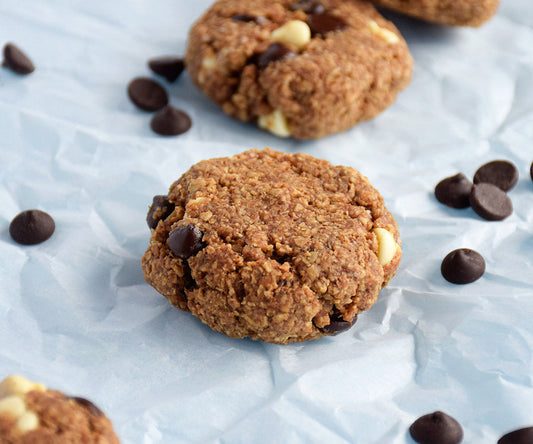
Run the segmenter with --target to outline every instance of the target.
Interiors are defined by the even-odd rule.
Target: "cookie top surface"
[[[491,18],[497,10],[499,4],[499,0],[456,0],[452,1],[446,0],[370,0],[375,4],[381,6],[424,20],[439,24],[455,26],[471,26],[475,27],[479,26]]]
[[[370,3],[363,1],[323,0],[315,2],[299,2],[292,0],[219,0],[197,21],[190,31],[186,59],[189,74],[198,87],[210,98],[222,106],[223,111],[240,120],[257,122],[259,126],[283,137],[290,136],[303,139],[316,138],[347,129],[359,122],[373,117],[393,102],[398,91],[404,88],[410,80],[412,60],[404,40],[392,23],[384,19]],[[284,46],[284,50],[272,51],[273,46]],[[320,8],[305,5],[318,4]]]
[[[25,378],[17,375],[10,375],[0,383],[0,442],[5,442],[13,444],[68,444],[73,443],[118,444],[119,441],[113,430],[111,423],[104,415],[102,411],[91,402],[83,398],[67,396],[59,391],[51,390],[40,384],[29,381]]]
[[[143,260],[143,267],[146,280],[180,309],[189,310],[214,329],[235,337],[245,337],[283,343],[317,338],[323,335],[332,318],[352,322],[356,314],[368,309],[375,301],[379,291],[395,273],[401,254],[398,227],[379,194],[359,172],[352,168],[333,165],[305,154],[284,154],[267,149],[261,151],[251,150],[231,158],[212,159],[196,164],[171,186],[167,199],[174,210],[157,224]]]

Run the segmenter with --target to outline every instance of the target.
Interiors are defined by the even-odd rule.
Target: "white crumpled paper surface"
[[[107,1],[0,1],[0,44],[13,41],[30,55],[38,69],[25,78],[0,69],[0,377],[16,372],[68,393],[91,399],[107,413],[123,443],[412,443],[407,428],[418,416],[440,409],[454,416],[464,427],[466,443],[490,443],[509,430],[533,424],[533,184],[528,173],[533,157],[533,4],[528,0],[503,0],[496,18],[478,29],[449,29],[391,15],[407,39],[416,62],[412,83],[382,115],[347,132],[316,141],[282,140],[226,117],[193,86],[187,75],[168,87],[172,104],[187,111],[193,119],[193,129],[179,137],[161,138],[149,130],[150,115],[135,109],[126,96],[126,84],[135,76],[150,75],[145,62],[156,55],[183,54],[189,26],[208,6],[210,1]],[[139,262],[150,236],[144,219],[153,194],[164,194],[170,184],[197,161],[266,146],[289,152],[301,151],[361,170],[382,193],[401,228],[404,256],[397,274],[375,304],[348,333],[312,342],[283,346],[228,338],[209,329],[194,317],[176,309],[144,282]],[[470,177],[481,164],[498,158],[516,163],[521,178],[510,194],[515,212],[503,222],[486,222],[469,210],[454,210],[437,203],[433,195],[434,185],[445,177],[461,172]],[[48,242],[32,247],[17,246],[9,237],[8,225],[17,212],[31,208],[46,210],[56,219],[56,232]],[[463,286],[450,285],[440,275],[441,259],[458,247],[474,248],[484,256],[488,270],[478,282]]]

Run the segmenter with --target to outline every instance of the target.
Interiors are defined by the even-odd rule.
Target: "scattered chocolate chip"
[[[87,409],[92,415],[97,416],[103,416],[103,412],[95,405],[90,401],[84,398],[78,397],[69,397],[69,398]]]
[[[326,12],[322,12],[324,13],[312,14],[307,17],[306,21],[309,26],[311,30],[312,34],[317,34],[324,35],[330,32],[336,31],[340,31],[346,29],[348,25],[344,20],[339,17],[333,15]]]
[[[485,183],[489,183],[494,185],[506,192],[512,189],[517,183],[519,175],[517,168],[510,162],[503,160],[497,160],[488,163],[480,167],[476,172],[473,179],[474,184]]]
[[[255,22],[257,17],[249,14],[236,14],[231,17],[233,19],[231,20],[242,22]]]
[[[55,229],[55,223],[52,217],[48,214],[40,210],[27,210],[18,214],[12,221],[9,227],[9,231],[11,236],[17,243],[25,245],[34,245],[45,241],[51,237]]]
[[[271,63],[288,57],[292,57],[296,54],[293,52],[286,46],[281,43],[275,42],[270,45],[265,52],[261,54],[256,57],[256,63],[260,69],[263,69]]]
[[[302,10],[308,14],[322,14],[325,10],[324,6],[318,1],[314,0],[303,0],[293,3],[290,7],[291,10]]]
[[[533,427],[527,427],[510,432],[501,437],[496,444],[533,444]]]
[[[458,209],[466,208],[470,206],[469,198],[472,190],[472,183],[462,173],[458,173],[457,175],[446,178],[439,182],[435,188],[435,196],[439,202],[450,207]]]
[[[533,181],[533,162],[530,167],[530,176]]]
[[[188,225],[184,226],[180,226],[176,228],[169,233],[168,244],[169,247],[174,254],[183,259],[186,259],[198,253],[205,245],[202,241],[203,234],[195,225]]]
[[[175,108],[170,105],[167,105],[153,116],[150,126],[153,131],[159,135],[168,136],[179,135],[189,130],[192,126],[191,117],[183,111]]]
[[[444,278],[451,283],[456,284],[466,284],[474,282],[482,276],[485,270],[485,262],[482,256],[477,252],[471,249],[461,248],[450,252],[443,260],[441,266],[441,273]]]
[[[352,322],[345,321],[342,317],[340,313],[335,313],[330,316],[330,324],[322,328],[324,332],[331,335],[335,335],[343,332],[348,330],[356,323],[357,319],[357,315],[353,318]]]
[[[167,81],[171,83],[177,80],[177,78],[181,75],[185,68],[185,63],[183,58],[176,57],[170,56],[165,57],[161,57],[150,59],[148,63],[149,68],[155,73],[165,78]]]
[[[164,88],[160,84],[149,78],[140,77],[132,80],[129,84],[127,90],[130,100],[139,108],[146,111],[156,111],[162,108],[168,104],[168,96]]]
[[[147,224],[150,229],[155,229],[157,226],[159,221],[165,219],[174,211],[175,205],[169,202],[168,196],[164,195],[157,195],[153,197],[153,201],[148,213],[147,218]]]
[[[461,442],[463,437],[463,431],[461,426],[453,417],[439,411],[425,415],[419,418],[410,426],[409,431],[412,437],[417,443],[424,444],[457,444]]]
[[[513,210],[511,201],[504,191],[492,184],[486,183],[480,183],[473,186],[469,201],[472,208],[480,217],[490,221],[497,221],[505,219],[512,214]]]
[[[27,74],[31,73],[35,70],[35,66],[28,56],[20,49],[12,43],[7,43],[3,49],[3,53],[4,59],[2,65],[3,66],[18,74]]]

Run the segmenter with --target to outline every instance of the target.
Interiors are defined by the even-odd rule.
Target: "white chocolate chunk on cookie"
[[[28,410],[24,397],[27,392],[34,391],[45,391],[46,387],[42,384],[33,382],[19,375],[10,375],[3,380],[0,384],[0,413],[6,413],[14,417],[17,421],[16,425],[18,430],[23,433],[33,430],[39,427],[39,419],[36,413]]]
[[[25,402],[20,396],[16,395],[11,395],[0,399],[0,413],[8,413],[16,418],[17,418],[24,414],[26,410]]]
[[[0,398],[6,396],[15,394],[18,395],[22,395],[30,391],[34,390],[41,391],[45,391],[46,389],[44,385],[39,383],[35,383],[19,375],[10,375],[3,380],[0,384]]]
[[[37,429],[39,426],[39,418],[35,413],[30,411],[25,411],[17,420],[17,427],[21,433],[25,433]]]
[[[298,49],[302,49],[311,39],[311,31],[307,23],[300,20],[291,20],[272,32],[271,37],[272,41],[283,43],[296,46]]]
[[[378,241],[378,259],[381,265],[384,266],[388,264],[392,260],[395,255],[397,250],[399,247],[394,238],[390,232],[383,228],[374,228],[373,232],[376,236]]]
[[[275,135],[279,137],[290,137],[291,135],[285,116],[279,110],[275,110],[268,115],[260,116],[258,120],[258,126],[269,131]]]
[[[399,42],[399,38],[397,34],[386,28],[379,26],[375,21],[371,20],[367,23],[372,33],[379,37],[381,39],[390,44],[394,44]]]

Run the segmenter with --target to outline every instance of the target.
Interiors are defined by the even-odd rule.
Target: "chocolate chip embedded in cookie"
[[[142,260],[145,280],[176,306],[192,313],[213,329],[233,337],[249,337],[275,343],[286,343],[313,339],[350,329],[358,314],[370,308],[377,298],[379,290],[394,276],[401,257],[398,227],[379,194],[358,171],[350,167],[336,166],[305,154],[286,154],[266,149],[248,151],[234,157],[205,160],[193,166],[171,186],[165,199],[155,199],[151,211],[165,216],[150,216],[148,220],[156,219],[149,246]]]
[[[220,105],[225,113],[240,120],[254,122],[260,127],[278,136],[311,139],[346,130],[361,121],[372,118],[392,104],[398,92],[409,83],[412,67],[412,59],[405,42],[394,25],[386,20],[367,1],[323,0],[304,1],[288,0],[219,0],[195,23],[190,32],[186,57],[187,69],[192,80],[208,97]]]
[[[500,0],[456,0],[452,1],[448,0],[371,0],[374,4],[414,17],[431,22],[445,25],[460,26],[479,26],[491,18],[497,10]]]
[[[36,443],[72,443],[91,442],[103,444],[118,444],[119,441],[114,432],[111,423],[93,403],[83,398],[73,397],[67,397],[61,392],[47,389],[43,384],[32,382],[21,376],[13,375],[4,379],[0,384],[0,442],[13,444]]]

